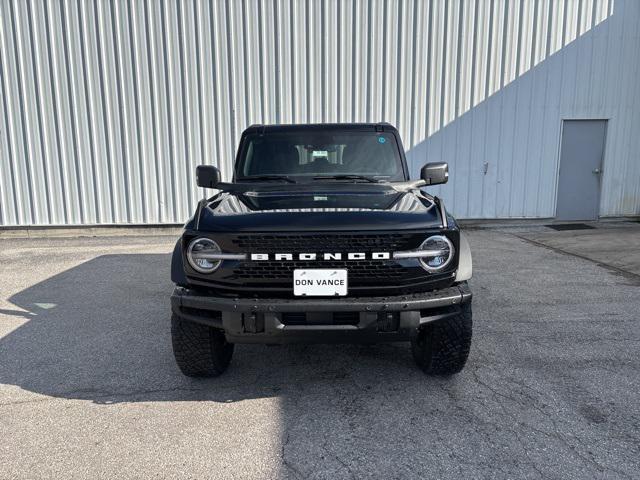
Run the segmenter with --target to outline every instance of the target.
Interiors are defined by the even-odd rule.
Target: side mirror
[[[221,175],[220,171],[217,167],[209,165],[200,165],[196,167],[196,181],[198,186],[205,188],[217,188],[217,186],[221,181]]]
[[[421,170],[421,178],[425,183],[427,185],[431,185],[442,184],[447,183],[448,179],[448,164],[445,162],[435,162],[433,163],[428,163],[423,166]]]

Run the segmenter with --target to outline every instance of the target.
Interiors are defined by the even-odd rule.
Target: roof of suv
[[[242,134],[255,133],[277,132],[298,131],[304,131],[340,130],[381,131],[390,131],[397,132],[397,129],[389,123],[382,122],[378,123],[328,123],[306,124],[284,124],[262,125],[258,124],[249,126]]]

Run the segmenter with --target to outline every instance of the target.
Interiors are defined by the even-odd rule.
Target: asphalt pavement
[[[195,380],[182,376],[172,360],[169,325],[169,265],[174,236],[0,239],[0,478],[360,478],[564,478],[640,478],[640,276],[620,261],[608,267],[606,254],[594,259],[556,240],[564,235],[533,227],[526,229],[471,229],[468,233],[474,258],[474,339],[467,369],[452,378],[429,378],[414,366],[408,345],[344,346],[238,346],[230,369],[219,379]],[[605,252],[620,248],[616,228],[601,228],[597,242]],[[640,238],[640,225],[626,225],[627,245]]]

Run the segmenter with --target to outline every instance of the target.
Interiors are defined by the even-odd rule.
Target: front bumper
[[[264,343],[271,344],[304,342],[319,343],[368,343],[402,341],[413,338],[421,325],[453,316],[459,313],[461,306],[471,301],[472,293],[465,282],[444,289],[408,295],[381,297],[344,297],[309,299],[228,298],[206,295],[181,287],[175,289],[171,299],[173,313],[187,320],[207,325],[224,331],[228,341],[232,343]],[[336,322],[336,317],[348,320]],[[297,322],[291,322],[291,318],[295,318]]]

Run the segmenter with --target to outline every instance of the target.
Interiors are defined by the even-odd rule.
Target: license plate
[[[347,295],[347,283],[348,277],[347,270],[343,269],[296,269],[294,272],[294,296],[343,296]]]

